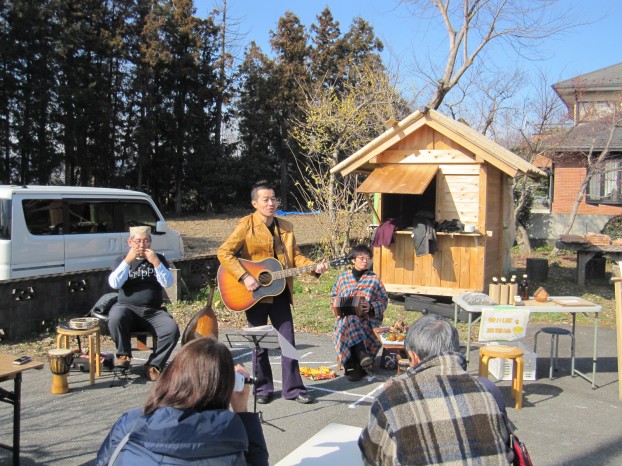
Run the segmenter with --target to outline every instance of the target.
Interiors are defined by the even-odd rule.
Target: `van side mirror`
[[[167,225],[165,221],[156,221],[155,231],[151,233],[158,235],[159,234],[165,234],[168,230]]]

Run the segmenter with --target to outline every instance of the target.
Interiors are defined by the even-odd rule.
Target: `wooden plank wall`
[[[465,224],[469,224],[478,225],[479,219],[479,164],[471,164],[469,165],[440,165],[440,172],[437,176],[436,210],[435,215],[436,221],[458,219]]]
[[[484,255],[478,253],[483,247],[483,239],[470,236],[437,236],[439,250],[433,255],[415,256],[414,242],[409,233],[396,233],[395,242],[388,248],[384,247],[376,247],[374,251],[374,269],[381,277],[385,285],[406,285],[416,287],[440,287],[450,289],[481,289],[483,261]]]
[[[485,226],[486,230],[492,232],[492,236],[486,239],[485,275],[484,277],[485,283],[490,283],[492,276],[501,276],[503,264],[503,245],[502,241],[503,219],[503,198],[502,181],[503,173],[494,167],[488,166],[487,187],[488,197],[491,201],[486,204],[486,222]]]
[[[410,287],[437,291],[437,294],[451,295],[467,290],[483,290],[487,242],[484,237],[458,235],[437,237],[438,251],[433,255],[415,256],[414,242],[408,232],[398,232],[390,248],[378,247],[374,249],[374,270],[390,290],[403,289],[406,293]],[[453,141],[428,127],[424,127],[411,136],[399,142],[389,150],[378,156],[374,162],[382,164],[399,164],[432,163],[440,165],[436,180],[437,184],[435,214],[437,221],[457,219],[466,224],[473,224],[484,234],[485,217],[495,209],[490,206],[482,209],[481,200],[499,199],[498,192],[487,198],[487,183],[481,184],[480,179],[486,181],[486,171],[476,159],[474,155]]]

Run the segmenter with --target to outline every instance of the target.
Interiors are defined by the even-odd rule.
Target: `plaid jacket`
[[[368,425],[362,432],[359,442],[365,464],[376,465],[507,465],[512,457],[509,447],[509,434],[504,419],[492,394],[478,381],[462,369],[463,357],[456,353],[448,353],[437,357],[429,358],[396,378],[377,397],[372,406]]]
[[[367,351],[373,358],[382,346],[372,329],[379,327],[382,323],[384,312],[388,303],[388,297],[380,278],[374,272],[367,270],[357,283],[351,269],[340,274],[332,290],[331,297],[337,296],[342,297],[357,295],[362,296],[368,301],[374,310],[374,314],[361,317],[352,315],[338,318],[335,323],[333,331],[333,341],[343,364],[351,358],[350,348],[358,343],[364,343]]]

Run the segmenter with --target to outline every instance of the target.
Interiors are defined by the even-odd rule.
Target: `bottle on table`
[[[525,301],[529,299],[529,290],[528,275],[524,274],[521,282],[519,286],[519,296],[520,294],[522,300]]]
[[[500,285],[497,277],[492,277],[492,282],[489,286],[489,293],[488,293],[490,297],[495,303],[499,304],[500,302]]]
[[[499,304],[504,305],[510,304],[509,303],[509,286],[505,277],[501,277],[500,295],[500,299]]]
[[[515,304],[515,298],[518,294],[518,285],[516,277],[516,275],[512,275],[511,277],[509,287],[510,285],[509,296],[509,304]]]

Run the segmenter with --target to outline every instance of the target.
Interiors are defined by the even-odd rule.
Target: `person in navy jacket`
[[[241,392],[234,391],[236,371],[246,377],[250,376],[241,364],[234,367],[230,351],[225,345],[208,336],[190,342],[185,345],[157,380],[144,406],[124,413],[114,425],[99,450],[95,464],[99,466],[113,464],[117,466],[130,465],[180,464],[232,466],[242,465],[267,466],[269,456],[258,414],[247,412],[250,385],[245,384]]]

